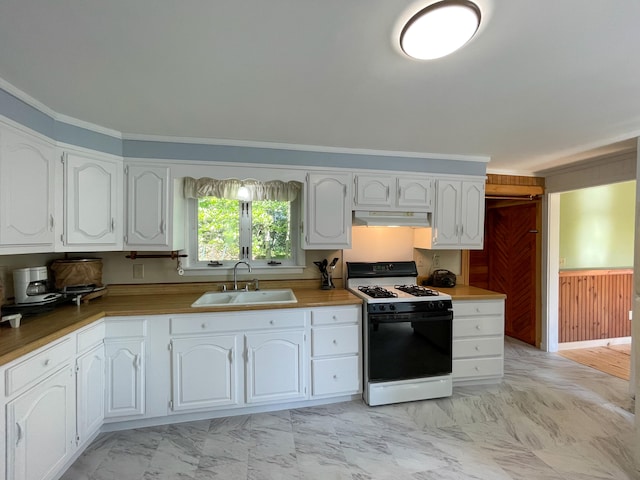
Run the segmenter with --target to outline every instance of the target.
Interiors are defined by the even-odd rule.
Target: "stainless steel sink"
[[[232,305],[242,305],[273,304],[280,303],[297,303],[297,299],[291,289],[280,289],[278,290],[240,291],[212,292],[206,292],[191,305],[193,307],[206,307]]]

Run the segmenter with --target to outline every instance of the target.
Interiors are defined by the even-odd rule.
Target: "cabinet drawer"
[[[462,358],[503,355],[503,337],[496,337],[494,338],[472,338],[453,341],[453,359]]]
[[[312,325],[324,325],[344,323],[358,323],[360,316],[360,309],[357,307],[349,307],[347,308],[334,308],[314,309],[311,313]]]
[[[171,317],[170,322],[170,333],[175,335],[186,334],[267,329],[301,327],[305,327],[305,314],[299,310],[293,309],[287,311],[264,311],[248,314],[242,313],[238,314],[229,312],[225,314],[207,315],[198,315],[179,317]]]
[[[504,300],[498,301],[475,301],[467,302],[453,301],[453,305],[454,317],[482,315],[504,315]]]
[[[110,339],[115,338],[140,337],[146,336],[146,319],[142,318],[132,318],[127,317],[123,318],[110,318],[106,320],[105,332],[105,336]]]
[[[103,342],[105,335],[105,326],[103,321],[84,329],[77,334],[77,350],[79,354]]]
[[[347,357],[326,359],[317,359],[312,361],[312,394],[315,396],[342,393],[356,393],[360,391],[360,383],[359,356],[351,356]]]
[[[504,331],[504,322],[502,317],[484,317],[456,319],[454,314],[453,329],[453,336],[455,340],[461,337],[496,335],[502,335]]]
[[[356,355],[359,351],[359,326],[357,325],[346,325],[331,327],[314,327],[312,330],[312,356],[340,355],[352,353]]]
[[[6,395],[9,396],[26,386],[58,368],[65,362],[72,358],[75,353],[75,346],[72,338],[68,337],[65,340],[47,349],[32,356],[26,360],[6,370]]]
[[[466,378],[497,376],[503,376],[503,357],[497,357],[495,358],[463,359],[453,360],[453,381]]]

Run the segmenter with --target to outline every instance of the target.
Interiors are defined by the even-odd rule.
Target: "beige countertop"
[[[8,322],[0,323],[0,366],[18,358],[89,324],[104,317],[116,316],[179,314],[232,311],[320,307],[336,305],[354,305],[361,304],[362,300],[345,289],[322,290],[317,288],[293,288],[298,303],[229,307],[191,307],[192,303],[211,287],[203,284],[194,284],[177,288],[170,286],[109,286],[109,295],[78,306],[70,304],[58,307],[53,311],[22,319],[20,328],[11,328]],[[451,295],[454,300],[485,299],[507,298],[504,294],[489,291],[474,287],[460,285],[453,288],[440,290]]]

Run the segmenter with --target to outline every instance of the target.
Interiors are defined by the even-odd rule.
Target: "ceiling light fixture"
[[[450,54],[462,47],[473,37],[480,25],[481,13],[477,5],[471,1],[463,0],[443,0],[432,4],[419,11],[406,23],[400,35],[400,46],[404,53],[411,57],[422,60],[426,60],[440,58]]]

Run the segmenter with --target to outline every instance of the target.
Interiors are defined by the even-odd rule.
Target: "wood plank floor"
[[[620,345],[612,345],[604,347],[599,347],[579,349],[562,350],[558,352],[561,356],[582,364],[625,380],[629,380],[630,376],[630,362],[631,344],[624,344]]]

